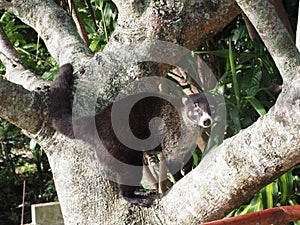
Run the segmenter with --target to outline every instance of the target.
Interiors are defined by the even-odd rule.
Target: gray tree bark
[[[88,146],[79,141],[70,140],[59,134],[54,132],[48,120],[48,94],[45,83],[31,73],[22,68],[22,62],[14,60],[13,63],[21,66],[12,66],[12,61],[1,58],[7,69],[6,79],[0,79],[0,116],[19,126],[31,136],[37,139],[46,152],[52,169],[58,195],[66,224],[195,224],[220,218],[242,203],[262,187],[275,179],[294,165],[300,162],[300,143],[299,139],[300,99],[299,53],[276,15],[274,10],[267,1],[241,1],[237,1],[257,29],[273,57],[283,77],[284,89],[273,108],[253,125],[209,152],[198,167],[172,187],[171,191],[160,200],[155,201],[153,206],[145,209],[130,205],[118,196],[118,191],[113,183],[103,177],[103,171],[92,151],[88,150]],[[92,81],[99,81],[99,93],[108,103],[113,97],[112,91],[117,91],[139,74],[138,68],[126,61],[120,67],[120,61],[114,55],[126,44],[145,39],[157,39],[176,43],[191,49],[198,47],[201,42],[227,25],[241,11],[232,0],[217,1],[208,0],[198,1],[145,1],[115,0],[119,12],[118,25],[104,51],[92,54],[79,37],[69,16],[51,0],[15,0],[10,3],[2,0],[0,6],[14,14],[37,31],[46,44],[49,51],[59,64],[69,62],[73,64],[77,73],[79,82]],[[0,55],[9,55],[1,48]],[[21,80],[22,87],[17,84],[16,80]],[[83,92],[88,96],[95,93]],[[131,67],[134,71],[128,72]]]

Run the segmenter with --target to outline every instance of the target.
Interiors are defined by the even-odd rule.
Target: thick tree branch
[[[300,57],[299,52],[296,47],[294,41],[290,35],[286,28],[278,16],[276,12],[275,8],[269,1],[263,0],[252,1],[242,0],[235,0],[239,5],[252,23],[261,37],[273,58],[281,74],[284,81],[284,86],[288,87],[294,76],[296,76],[296,73],[290,73],[290,71],[296,71],[296,67],[300,66]]]
[[[114,0],[119,10],[117,26],[109,42],[103,52],[97,54],[106,54],[110,52],[114,52],[116,48],[121,48],[129,43],[133,43],[137,44],[142,40],[146,39],[167,41],[181,45],[191,50],[197,49],[206,39],[211,37],[221,30],[237,16],[240,11],[234,0],[215,1],[211,0],[197,1],[174,1],[170,0],[164,1],[127,1]],[[136,66],[132,72],[139,76],[157,75],[161,76],[165,76],[170,67],[162,64],[152,64],[147,70],[143,63],[143,68]]]
[[[5,78],[11,82],[15,84],[23,86],[26,89],[30,91],[38,90],[39,89],[43,89],[50,85],[48,83],[48,82],[40,78],[29,70],[22,67],[16,66],[18,67],[12,68],[9,70],[6,69],[6,71]]]
[[[109,50],[110,46],[116,46],[117,43],[122,44],[128,40],[139,40],[142,38],[157,39],[179,44],[191,50],[195,49],[208,38],[211,37],[221,30],[239,14],[240,10],[234,0],[214,1],[210,0],[200,1],[178,1],[168,0],[163,2],[149,1],[132,1],[128,0],[124,1],[118,0],[114,0],[119,10],[118,25],[113,35],[113,37],[107,47]]]
[[[48,49],[51,54],[59,64],[63,64],[67,62],[77,63],[76,62],[79,58],[84,59],[92,55],[89,50],[85,45],[78,34],[71,18],[60,6],[56,5],[54,1],[50,0],[29,0],[25,1],[19,0],[12,1],[12,6],[8,10],[14,14],[24,22],[34,28],[44,41]]]
[[[28,91],[21,86],[14,84],[0,77],[0,117],[1,117],[32,134],[36,134],[44,127],[47,122],[48,113],[43,113],[47,111],[47,102],[45,102],[45,93],[41,92]]]

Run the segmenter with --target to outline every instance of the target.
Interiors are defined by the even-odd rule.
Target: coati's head
[[[189,119],[198,125],[204,128],[207,128],[211,126],[213,122],[213,119],[211,107],[207,99],[208,96],[202,93],[198,94],[193,94],[182,98],[182,101],[185,106],[188,119]]]

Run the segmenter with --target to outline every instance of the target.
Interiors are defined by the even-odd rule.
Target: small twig
[[[95,28],[97,28],[97,24],[93,8],[92,9],[91,1],[89,0],[85,0],[86,6],[87,4],[88,10],[89,10],[94,24]]]
[[[53,65],[45,60],[44,60],[40,57],[38,55],[36,51],[36,54],[31,53],[27,51],[22,48],[18,47],[16,47],[16,50],[21,52],[25,54],[29,57],[31,57],[35,58],[36,63],[38,60],[42,60],[44,64],[46,64],[51,67],[53,66]]]
[[[88,36],[86,30],[84,26],[83,20],[81,19],[78,13],[77,6],[76,8],[75,1],[73,0],[71,0],[71,14],[73,19],[75,23],[79,34],[86,45],[89,46],[90,42],[89,44]]]
[[[75,24],[78,32],[81,38],[88,47],[90,43],[88,37],[83,21],[79,15],[77,7],[75,4],[75,1],[73,0],[65,1],[67,0],[61,0],[60,3],[61,7],[69,13],[70,13]]]
[[[38,34],[37,41],[37,47],[36,52],[35,59],[36,63],[38,59],[39,45],[40,41],[40,37]]]
[[[26,182],[24,179],[23,185],[23,189],[22,204],[22,210],[21,221],[21,225],[25,224],[24,223],[24,211],[25,197],[25,190]]]
[[[255,28],[252,24],[248,17],[242,12],[242,16],[246,26],[249,36],[252,41],[254,40],[259,41],[260,39],[259,35],[258,34],[255,29]]]

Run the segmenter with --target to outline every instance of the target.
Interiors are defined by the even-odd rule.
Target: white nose
[[[206,113],[204,113],[201,117],[199,121],[198,125],[202,126],[203,128],[207,128],[211,126],[213,121],[210,115]]]

